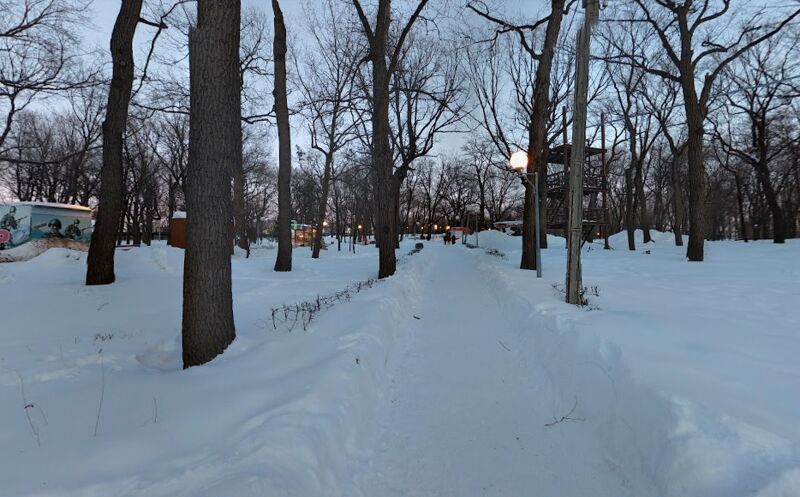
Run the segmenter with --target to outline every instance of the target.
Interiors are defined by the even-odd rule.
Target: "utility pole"
[[[569,188],[568,259],[566,281],[566,302],[573,304],[582,304],[581,289],[582,284],[580,254],[583,235],[583,170],[585,159],[588,84],[588,67],[590,48],[591,30],[599,16],[599,0],[582,0],[585,11],[583,27],[579,29],[577,38],[576,80],[573,114],[573,133],[570,157]]]

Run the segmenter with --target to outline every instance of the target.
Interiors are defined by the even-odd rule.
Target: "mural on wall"
[[[0,250],[14,247],[22,244],[30,240],[30,221],[31,207],[23,205],[19,206],[13,205],[0,205]]]
[[[66,239],[86,243],[90,242],[92,228],[90,211],[35,205],[0,205],[0,250],[18,246],[31,240],[44,239]]]
[[[89,219],[71,216],[64,212],[52,213],[47,213],[35,212],[31,218],[30,239],[66,238],[79,241],[89,242],[91,237],[91,220]]]

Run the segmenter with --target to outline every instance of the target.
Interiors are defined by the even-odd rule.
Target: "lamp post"
[[[538,172],[528,173],[526,171],[528,163],[528,158],[525,151],[519,150],[511,155],[509,162],[511,169],[516,171],[525,186],[530,183],[530,177],[533,176],[534,210],[535,236],[535,246],[536,268],[537,278],[542,278],[542,264],[540,246],[540,230],[539,207],[538,184]]]

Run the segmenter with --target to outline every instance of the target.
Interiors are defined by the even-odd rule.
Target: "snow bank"
[[[42,254],[50,249],[58,248],[59,249],[66,249],[83,252],[88,252],[88,244],[82,242],[69,239],[41,239],[37,240],[33,240],[12,248],[0,251],[0,263],[27,261]]]
[[[583,246],[583,284],[589,288],[590,309],[579,310],[562,303],[567,251],[558,248],[542,250],[544,279],[538,282],[532,272],[518,271],[521,238],[495,233],[480,233],[481,248],[490,247],[503,251],[506,258],[490,257],[475,251],[500,271],[500,278],[535,309],[532,321],[547,316],[556,330],[577,332],[590,349],[622,350],[622,359],[637,382],[656,391],[674,416],[666,439],[660,440],[675,450],[669,471],[668,496],[746,496],[761,489],[768,494],[790,488],[800,466],[800,429],[795,421],[800,410],[800,397],[792,394],[800,383],[800,309],[795,303],[800,290],[800,240],[789,240],[784,246],[765,241],[747,243],[728,241],[706,243],[706,262],[687,263],[684,247],[674,247],[674,234],[653,232],[654,243],[641,245],[641,231],[636,231],[637,251],[627,251],[627,233],[614,234],[610,240],[613,250],[602,250],[602,243]],[[800,495],[798,487],[786,495]]]
[[[402,332],[397,317],[418,296],[419,275],[426,270],[423,258],[409,258],[400,274],[319,315],[307,332],[275,332],[268,320],[270,306],[301,301],[344,288],[350,282],[375,276],[377,250],[364,250],[355,255],[329,251],[319,260],[312,260],[308,252],[296,251],[292,273],[273,273],[271,257],[232,260],[237,338],[224,354],[204,367],[180,370],[180,309],[182,250],[160,246],[118,250],[116,283],[105,287],[84,287],[85,254],[53,249],[30,262],[6,265],[0,269],[0,284],[16,288],[0,302],[0,312],[5,318],[0,356],[0,496],[14,497],[56,495],[88,497],[118,495],[176,496],[339,496],[349,477],[348,461],[362,456],[357,440],[385,379],[385,367]]]
[[[520,278],[529,278],[535,273],[498,271],[498,263],[486,256],[478,260],[487,286],[508,300],[499,302],[505,307],[508,319],[520,326],[530,330],[526,350],[530,352],[532,362],[539,364],[550,388],[540,392],[541,402],[552,405],[555,419],[548,421],[557,422],[564,415],[580,422],[561,421],[571,425],[564,430],[578,431],[579,436],[597,440],[597,452],[605,455],[605,461],[612,471],[621,475],[627,483],[632,495],[664,496],[671,479],[671,463],[674,457],[669,431],[675,420],[668,403],[654,392],[635,381],[623,361],[619,348],[610,343],[588,342],[579,335],[567,309],[539,299],[526,297],[519,290]],[[495,236],[488,238],[493,247],[509,246]]]

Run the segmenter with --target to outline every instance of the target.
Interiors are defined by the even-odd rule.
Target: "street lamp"
[[[535,244],[536,266],[537,278],[542,278],[542,265],[540,247],[540,230],[539,207],[538,182],[538,172],[528,173],[527,171],[528,161],[527,152],[520,150],[513,153],[509,160],[510,167],[517,173],[524,184],[529,186],[530,182],[530,177],[533,177],[534,206],[535,228]]]

